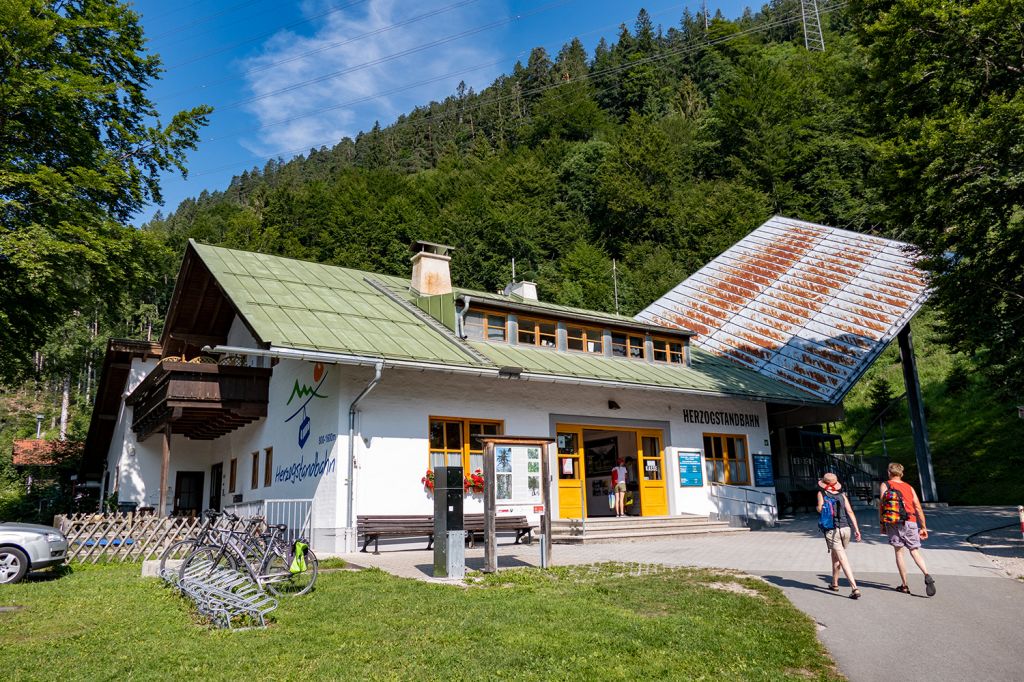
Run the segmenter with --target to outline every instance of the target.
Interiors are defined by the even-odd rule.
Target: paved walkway
[[[618,561],[737,569],[759,576],[781,588],[792,602],[818,623],[820,639],[834,656],[842,672],[855,682],[891,679],[911,680],[1021,680],[1024,676],[1019,650],[1024,642],[1024,583],[1010,579],[1005,572],[966,540],[971,534],[1013,522],[1018,518],[1013,507],[942,508],[926,512],[931,536],[923,545],[929,571],[936,579],[938,594],[930,599],[924,597],[923,579],[908,557],[912,597],[893,591],[898,580],[892,551],[879,531],[872,510],[859,513],[865,542],[851,545],[849,554],[864,597],[858,601],[848,599],[845,578],[841,578],[842,592],[838,595],[825,589],[830,577],[829,558],[814,519],[810,515],[782,522],[777,528],[736,535],[698,537],[648,542],[615,543],[580,546],[555,545],[551,561],[557,565]],[[400,576],[431,581],[433,555],[430,551],[384,549],[380,555],[358,553],[344,557],[355,565],[377,567]],[[539,565],[539,544],[527,547],[499,544],[499,568]],[[895,649],[881,624],[891,620],[908,634],[899,650]],[[467,549],[467,567],[475,570],[483,566],[483,549]]]

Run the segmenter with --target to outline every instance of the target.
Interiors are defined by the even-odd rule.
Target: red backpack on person
[[[908,520],[908,515],[902,492],[887,483],[885,492],[882,495],[880,501],[880,518],[883,526],[893,526],[904,523]]]

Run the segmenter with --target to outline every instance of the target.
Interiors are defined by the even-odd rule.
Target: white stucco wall
[[[666,487],[670,514],[686,513],[704,515],[720,511],[709,495],[706,477],[703,487],[680,487],[677,448],[703,449],[703,433],[726,433],[747,436],[750,453],[769,453],[766,405],[759,401],[702,397],[628,389],[613,389],[387,368],[380,383],[360,404],[354,442],[354,514],[431,514],[434,502],[420,481],[428,466],[428,428],[430,416],[503,421],[506,435],[554,437],[556,423],[660,430],[664,433]],[[267,417],[214,441],[192,441],[176,434],[172,440],[169,485],[173,487],[177,471],[205,471],[203,504],[209,499],[211,466],[223,462],[222,505],[267,499],[314,499],[313,547],[326,551],[343,551],[347,544],[345,528],[355,523],[346,518],[348,486],[348,405],[373,377],[373,368],[315,364],[307,361],[281,360],[273,367]],[[155,507],[159,496],[161,445],[158,435],[136,444],[130,429],[130,410],[122,409],[109,458],[121,463],[120,498]],[[759,424],[743,427],[700,424],[684,416],[684,410],[721,411],[755,416]],[[232,345],[254,345],[250,334],[236,322],[231,331]],[[264,486],[265,451],[273,447],[272,485]],[[251,488],[251,452],[260,452],[258,486]],[[227,492],[231,458],[237,458],[236,493]],[[482,498],[467,495],[465,512],[482,512]],[[136,385],[153,361],[133,369],[132,380]],[[553,516],[558,518],[557,479],[552,482]],[[557,476],[553,452],[548,455],[551,473]],[[609,400],[614,400],[621,409],[609,410]]]

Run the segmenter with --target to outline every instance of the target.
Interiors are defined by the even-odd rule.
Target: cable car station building
[[[449,271],[450,247],[420,242],[413,249],[411,278],[396,277],[189,242],[159,344],[111,340],[86,448],[86,469],[124,509],[151,508],[158,514],[195,515],[208,508],[246,511],[306,527],[315,550],[344,552],[356,549],[356,519],[363,515],[429,515],[434,502],[425,480],[434,465],[461,465],[467,474],[483,468],[481,439],[499,434],[547,438],[553,518],[577,523],[574,542],[606,523],[632,535],[692,532],[709,519],[776,520],[778,495],[799,486],[802,462],[786,439],[795,429],[842,418],[841,398],[875,357],[907,325],[927,293],[902,244],[776,216],[633,318],[543,303],[530,282],[512,282],[501,295],[453,287]],[[627,519],[617,519],[608,502],[611,469],[621,458],[628,471]],[[519,506],[540,494],[539,473],[516,495]],[[468,492],[466,513],[482,512],[482,497]],[[498,506],[512,502],[512,492],[498,485]]]

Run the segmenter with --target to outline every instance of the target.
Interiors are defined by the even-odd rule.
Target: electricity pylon
[[[802,16],[802,22],[806,49],[810,51],[825,51],[825,46],[817,3],[817,0],[800,0]]]

